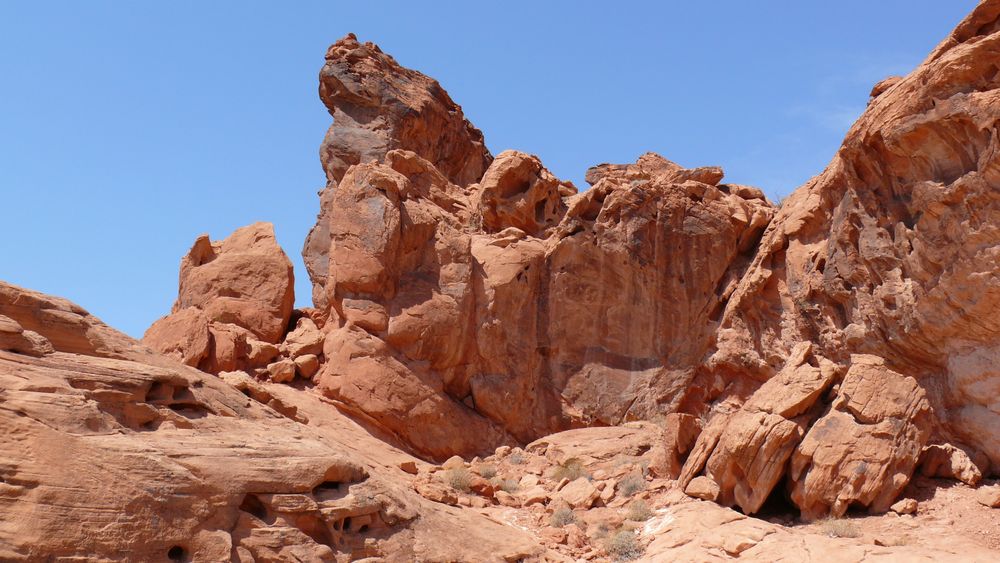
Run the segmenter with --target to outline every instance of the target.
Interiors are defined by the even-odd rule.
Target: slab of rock
[[[7,350],[38,357],[53,352],[54,348],[46,338],[32,331],[27,331],[15,320],[0,314],[0,350]]]
[[[747,515],[758,511],[786,472],[789,458],[805,434],[807,426],[817,415],[815,406],[818,399],[832,384],[838,373],[835,364],[815,354],[810,343],[806,342],[796,346],[781,372],[762,385],[746,402],[741,409],[702,432],[683,470],[682,486],[705,466],[705,472],[719,488],[717,501],[726,506],[737,504]]]
[[[570,507],[587,509],[591,507],[600,495],[600,491],[585,477],[581,477],[569,482],[556,493],[556,497],[566,502]]]

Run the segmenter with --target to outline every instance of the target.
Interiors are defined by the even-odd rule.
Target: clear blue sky
[[[553,172],[582,186],[584,169],[599,162],[628,162],[651,149],[685,166],[722,165],[729,181],[757,185],[777,200],[823,169],[866,102],[870,87],[884,76],[908,72],[974,7],[973,0],[632,2],[439,2],[425,7],[412,2],[309,2],[201,1],[137,2],[24,0],[0,2],[0,192],[4,209],[0,239],[0,279],[72,299],[112,325],[135,336],[168,311],[176,295],[178,261],[200,232],[220,239],[239,226],[264,219],[275,224],[279,240],[295,264],[297,304],[308,305],[310,291],[299,249],[314,220],[324,179],[317,151],[330,119],[317,97],[317,76],[327,45],[349,32],[376,43],[402,63],[437,78],[485,135],[494,154],[510,147],[538,154]]]

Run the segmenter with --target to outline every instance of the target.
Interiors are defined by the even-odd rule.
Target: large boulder
[[[171,356],[189,365],[216,373],[246,368],[254,343],[280,343],[288,328],[294,304],[294,281],[291,263],[276,241],[272,225],[268,223],[257,223],[239,229],[222,241],[211,241],[207,235],[201,235],[181,261],[178,297],[170,314],[156,321],[145,333],[143,342],[158,352]]]
[[[795,449],[790,463],[791,497],[806,518],[817,518],[827,515],[840,517],[852,506],[866,507],[873,512],[884,512],[889,509],[913,475],[923,448],[931,432],[931,410],[924,391],[912,377],[906,377],[887,368],[883,359],[865,355],[855,355],[828,412],[815,423]]]

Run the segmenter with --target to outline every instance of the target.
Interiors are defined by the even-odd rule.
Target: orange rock
[[[829,514],[841,517],[850,506],[864,506],[874,513],[887,511],[914,473],[919,456],[930,434],[931,410],[924,391],[913,378],[904,376],[889,369],[882,358],[855,354],[830,410],[811,427],[795,450],[790,464],[791,498],[806,518],[817,518]]]
[[[684,489],[685,494],[692,497],[710,501],[714,501],[718,499],[720,492],[720,487],[711,477],[700,476],[693,479]]]
[[[275,240],[272,226],[267,223],[257,223],[237,230],[222,242],[213,242],[205,235],[199,237],[181,263],[179,295],[171,314],[156,321],[147,331],[143,338],[144,343],[157,351],[174,357],[187,364],[216,373],[264,366],[276,357],[276,349],[269,346],[279,342],[287,329],[294,301],[292,268],[290,262]]]

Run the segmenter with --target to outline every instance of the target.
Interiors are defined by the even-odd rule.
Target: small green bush
[[[628,520],[639,522],[645,521],[653,516],[653,512],[643,500],[636,500],[629,504],[626,516]]]
[[[644,550],[641,544],[639,543],[635,533],[628,530],[620,530],[612,536],[607,543],[605,548],[609,556],[618,561],[630,561],[639,558],[642,554]]]
[[[554,527],[560,528],[571,524],[575,523],[577,519],[573,510],[567,507],[563,507],[554,511],[550,517],[550,524]]]

